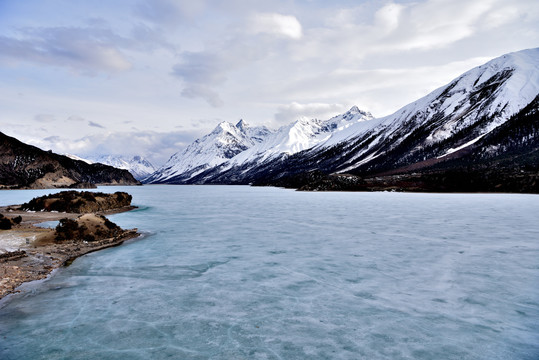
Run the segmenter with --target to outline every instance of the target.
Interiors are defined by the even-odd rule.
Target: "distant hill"
[[[48,151],[26,144],[14,138],[0,132],[0,188],[42,188],[93,187],[97,185],[141,185],[128,171],[101,164],[90,164]]]

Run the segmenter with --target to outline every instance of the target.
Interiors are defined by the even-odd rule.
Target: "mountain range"
[[[539,47],[504,55],[472,69],[420,99],[383,118],[374,118],[367,112],[354,107],[344,114],[325,121],[301,119],[276,131],[261,127],[250,127],[243,121],[235,125],[225,122],[220,124],[209,134],[197,140],[183,151],[173,155],[166,164],[146,179],[147,183],[194,184],[256,184],[301,187],[308,189],[346,189],[371,190],[390,189],[448,191],[525,191],[538,192],[539,188],[538,173],[538,141]]]
[[[250,127],[243,119],[236,123],[222,122],[212,131],[175,154],[158,169],[139,155],[129,159],[110,155],[88,160],[71,155],[64,156],[41,150],[0,133],[0,187],[4,188],[83,187],[92,184],[138,184],[137,179],[150,184],[245,184],[282,186],[310,190],[366,190],[539,192],[539,47],[504,55],[466,72],[452,81],[390,115],[378,119],[355,106],[345,113],[326,120],[301,118],[276,130],[271,130],[263,126]]]
[[[227,122],[222,122],[209,134],[197,140],[184,150],[173,155],[166,164],[145,180],[146,183],[204,183],[200,176],[217,171],[221,172],[242,167],[242,173],[256,167],[260,164],[283,158],[310,148],[326,140],[335,132],[343,130],[359,122],[372,119],[372,114],[361,111],[355,105],[348,112],[325,121],[314,119],[301,119],[273,131],[265,127],[251,127],[242,120],[235,125]]]

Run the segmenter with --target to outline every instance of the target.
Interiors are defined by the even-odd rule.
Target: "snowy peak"
[[[153,165],[148,161],[140,156],[137,155],[132,158],[132,162],[140,163],[141,164],[149,167],[153,167]]]
[[[539,49],[531,49],[505,55],[470,70],[456,78],[448,84],[439,88],[420,99],[403,107],[393,114],[374,121],[357,123],[336,137],[328,140],[320,147],[344,146],[352,142],[357,144],[352,151],[348,145],[348,151],[354,153],[339,170],[345,172],[355,169],[364,169],[369,171],[384,170],[390,167],[407,166],[417,161],[437,161],[445,156],[472,145],[501,125],[533,101],[539,93]]]
[[[95,159],[95,163],[96,162],[115,167],[115,168],[127,170],[138,180],[142,180],[147,177],[155,171],[155,168],[149,161],[138,155],[127,159],[122,156],[116,155],[104,155]]]
[[[490,116],[498,113],[507,116],[509,116],[519,111],[533,100],[539,91],[539,48],[537,48],[508,54],[495,59],[482,66],[476,68],[465,74],[459,80],[464,81],[467,77],[476,78],[471,91],[477,92],[481,95],[494,95],[495,98],[486,110]],[[496,89],[492,92],[492,88]]]
[[[177,177],[190,178],[209,168],[217,166],[230,159],[242,152],[263,141],[272,132],[264,127],[249,127],[242,119],[235,125],[225,121],[220,123],[208,134],[196,140],[185,149],[173,155],[162,168],[159,169],[150,177],[146,181],[152,183],[156,183],[165,182]]]
[[[362,111],[355,105],[347,112],[325,121],[317,119],[300,118],[292,123],[281,127],[275,132],[266,137],[266,140],[239,154],[230,160],[230,166],[236,166],[246,163],[253,163],[267,161],[272,158],[283,156],[291,155],[313,147],[326,140],[334,134],[339,132],[351,125],[358,122],[374,119],[370,113]]]
[[[240,130],[240,131],[245,132],[246,128],[248,128],[249,127],[247,123],[242,119],[240,119],[238,123],[234,126]]]
[[[314,144],[318,142],[317,137],[323,133],[322,126],[323,122],[316,119],[309,120],[305,118],[302,118],[287,126],[281,127],[275,137],[273,142],[268,150],[269,152],[277,154],[279,153],[292,154],[313,146]]]
[[[112,166],[116,168],[123,169],[127,169],[129,165],[129,163],[120,156],[118,155],[103,155],[94,159],[94,162]]]
[[[256,127],[252,127],[252,128],[245,125],[242,126],[242,127],[245,134],[254,144],[260,143],[266,140],[273,132],[271,130],[264,126]]]
[[[136,179],[140,180],[144,179],[150,175],[156,170],[154,166],[147,160],[141,156],[136,155],[129,162],[129,170],[133,175]]]
[[[473,133],[477,136],[487,133],[503,123],[507,118],[519,111],[532,101],[539,92],[539,49],[531,49],[509,54],[502,56],[470,70],[455,79],[447,85],[440,88],[413,103],[406,106],[384,119],[384,124],[390,124],[395,128],[406,124],[415,125],[430,123],[434,130],[429,138],[430,143],[442,141],[473,124],[478,124],[478,130]],[[488,117],[491,121],[477,122]]]
[[[364,118],[364,120],[372,119],[373,118],[372,113],[361,110],[356,106],[354,105],[344,114],[342,116],[347,119],[352,119],[357,116]]]
[[[219,168],[226,169],[239,164],[260,162],[276,157],[290,155],[312,147],[326,139],[332,134],[341,130],[356,122],[372,119],[372,115],[354,106],[348,112],[325,121],[314,119],[301,118],[290,124],[284,126],[275,131],[271,131],[265,126],[251,127],[242,119],[235,124],[224,121],[220,123],[208,134],[196,140],[184,150],[173,155],[165,165],[144,181],[151,183],[176,182],[175,183],[187,182],[192,178],[212,168]]]
[[[355,123],[375,119],[370,112],[360,110],[357,106],[353,106],[350,110],[343,114],[334,117],[328,120],[324,124],[328,128],[333,129],[341,128],[341,130]]]
[[[219,123],[210,134],[216,135],[217,136],[221,134],[228,134],[237,135],[241,131],[232,124],[228,122],[224,121],[220,123]]]

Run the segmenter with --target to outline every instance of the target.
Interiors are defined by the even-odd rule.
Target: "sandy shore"
[[[57,221],[63,218],[77,218],[81,213],[29,212],[15,210],[18,206],[0,207],[0,213],[11,218],[21,215],[22,219],[21,224],[11,230],[0,230],[0,299],[11,293],[18,292],[17,287],[26,282],[43,279],[49,276],[53,270],[69,264],[78,257],[88,253],[119,245],[129,239],[139,236],[137,229],[125,230],[119,235],[112,238],[89,242],[79,241],[70,241],[54,242],[54,229],[36,227],[35,224],[50,221]],[[128,211],[136,207],[130,206],[100,213],[106,215]]]

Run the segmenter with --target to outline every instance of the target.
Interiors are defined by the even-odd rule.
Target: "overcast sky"
[[[444,84],[469,69],[505,53],[539,46],[539,0],[473,0],[362,1],[288,0],[259,1],[223,0],[121,0],[99,1],[75,0],[0,0],[0,131],[45,149],[87,157],[102,154],[144,155],[159,166],[171,155],[223,121],[237,122],[241,118],[251,125],[265,125],[273,129],[302,117],[327,119],[356,105],[377,117],[389,114]]]

